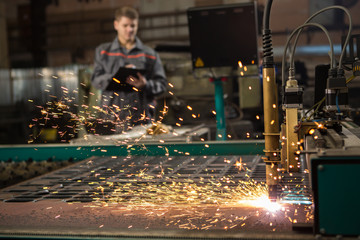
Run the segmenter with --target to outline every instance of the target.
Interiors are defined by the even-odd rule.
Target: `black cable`
[[[274,67],[274,62],[272,48],[272,44],[271,31],[269,27],[270,20],[270,13],[272,2],[272,0],[268,0],[266,5],[264,14],[263,19],[263,67],[265,68],[269,68]]]
[[[270,19],[270,13],[272,4],[272,0],[268,0],[264,11],[263,22],[263,28],[265,29],[269,29]]]

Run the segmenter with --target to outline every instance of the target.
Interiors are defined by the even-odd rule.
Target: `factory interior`
[[[0,239],[260,239],[360,239],[360,207],[357,201],[360,197],[360,84],[360,1],[352,0],[81,0],[0,0]],[[137,37],[158,54],[166,77],[166,90],[149,105],[153,114],[149,122],[132,126],[121,132],[116,131],[123,121],[116,112],[105,109],[102,100],[106,91],[95,87],[92,80],[95,69],[96,48],[101,44],[113,41],[117,34],[114,28],[114,11],[123,6],[134,7],[139,14]],[[103,113],[117,117],[110,121],[102,119]],[[130,111],[131,105],[127,106],[118,112]]]

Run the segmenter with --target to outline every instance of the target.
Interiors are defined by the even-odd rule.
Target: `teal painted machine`
[[[360,168],[360,156],[340,156],[336,157],[325,157],[315,158],[311,160],[312,176],[315,208],[314,223],[315,233],[325,235],[335,235],[356,236],[360,235],[360,207],[358,203],[360,196],[359,174]]]
[[[250,140],[248,141],[230,141],[226,142],[220,141],[214,141],[187,143],[158,143],[119,145],[81,145],[59,144],[30,145],[0,146],[0,161],[6,161],[11,160],[16,162],[19,161],[25,161],[31,158],[32,160],[37,161],[50,159],[54,161],[58,161],[67,160],[71,158],[75,161],[83,160],[93,156],[122,156],[135,155],[158,156],[164,156],[167,154],[171,156],[202,155],[255,155],[263,153],[264,145],[264,140]]]
[[[314,206],[314,233],[329,236],[360,236],[360,207],[358,203],[360,196],[359,174],[360,168],[360,151],[359,128],[344,123],[341,135],[334,131],[326,130],[320,131],[316,134],[306,137],[306,159],[311,171],[311,185],[313,194]]]

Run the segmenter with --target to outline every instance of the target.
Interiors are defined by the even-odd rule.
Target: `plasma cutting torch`
[[[264,148],[265,155],[264,160],[266,164],[266,183],[268,186],[270,200],[275,201],[277,197],[277,185],[279,180],[278,171],[277,171],[280,160],[279,139],[280,135],[279,130],[278,103],[278,97],[277,88],[275,80],[275,71],[271,39],[271,31],[269,28],[269,18],[272,2],[272,0],[268,0],[264,13],[263,24],[264,27],[263,32],[263,78],[264,124],[265,150]]]
[[[281,135],[279,129],[279,113],[277,87],[275,80],[275,67],[272,49],[271,31],[269,27],[269,18],[272,0],[268,0],[265,9],[263,21],[263,80],[264,120],[265,154],[264,161],[266,165],[266,183],[268,187],[270,200],[275,201],[277,198],[277,187],[279,180],[279,175],[278,170],[280,166],[282,170],[289,172],[296,172],[300,170],[299,152],[299,144],[306,134],[312,129],[321,128],[318,126],[324,126],[330,129],[341,130],[341,123],[348,114],[349,109],[348,105],[347,84],[350,80],[346,81],[343,66],[343,60],[345,55],[346,47],[349,43],[352,27],[352,22],[350,12],[345,8],[341,6],[332,6],[322,9],[315,13],[291,33],[285,45],[282,63],[282,108],[284,112],[284,118],[281,127]],[[323,31],[328,39],[330,47],[330,67],[327,79],[326,89],[323,89],[325,94],[324,99],[314,105],[315,109],[313,114],[317,114],[319,108],[324,100],[325,102],[322,118],[304,121],[299,119],[299,112],[303,107],[303,98],[302,100],[303,89],[299,87],[295,78],[294,55],[297,42],[302,29],[307,27],[317,28]],[[339,9],[344,11],[349,17],[349,28],[348,33],[344,42],[338,65],[335,60],[333,43],[327,30],[324,26],[318,23],[310,22],[313,18],[322,13],[333,9]],[[294,45],[291,50],[290,60],[289,75],[288,80],[285,82],[285,64],[286,54],[291,40],[295,35]],[[356,77],[356,67],[354,67],[353,74]],[[281,151],[280,148],[280,135],[281,137]],[[324,124],[318,124],[319,120]]]

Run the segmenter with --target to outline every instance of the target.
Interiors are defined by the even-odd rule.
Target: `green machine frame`
[[[360,156],[345,156],[327,157],[322,157],[311,159],[312,179],[312,186],[314,194],[314,203],[315,207],[314,218],[314,230],[316,234],[327,235],[360,236],[360,207],[359,203],[360,195]]]
[[[75,161],[83,160],[92,156],[122,156],[133,155],[162,156],[167,155],[171,156],[216,155],[252,155],[263,154],[264,145],[264,140],[245,140],[243,141],[216,141],[185,143],[157,143],[145,144],[137,143],[125,145],[82,145],[60,144],[26,145],[18,145],[10,146],[4,145],[0,146],[0,161],[25,161],[31,159],[34,161],[48,160],[59,161],[67,160],[71,158]]]

